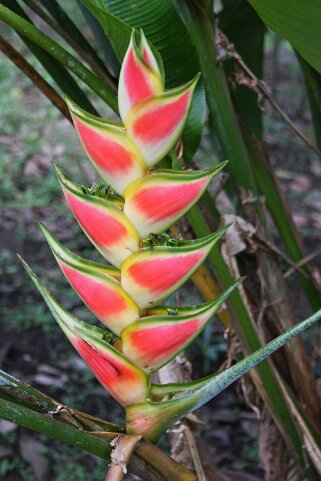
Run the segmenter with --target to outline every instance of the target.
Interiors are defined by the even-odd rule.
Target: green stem
[[[118,435],[118,433],[104,432],[98,432],[93,434],[82,430],[76,427],[57,420],[50,415],[45,415],[34,411],[24,406],[0,398],[0,418],[17,424],[26,428],[46,435],[69,444],[88,453],[95,455],[107,461],[111,452],[110,440]],[[142,441],[133,454],[129,467],[130,471],[148,481],[196,481],[195,475],[166,455],[157,447],[147,442]]]
[[[80,449],[105,459],[107,459],[111,451],[111,446],[106,442],[99,439],[84,431],[78,429],[41,413],[38,413],[24,406],[6,400],[0,399],[0,416],[1,418],[27,428],[49,436],[55,439],[66,442]]]
[[[78,60],[56,42],[42,32],[23,18],[1,4],[0,5],[0,19],[12,27],[22,35],[26,37],[49,54],[72,72],[86,84],[117,113],[118,111],[118,106],[117,99],[113,92],[97,77]]]
[[[67,423],[74,425],[78,423],[88,430],[98,430],[118,432],[124,432],[123,427],[89,415],[76,410],[62,404],[41,392],[17,379],[0,369],[0,397],[14,403],[20,404],[33,410],[44,414],[55,413],[55,418]]]

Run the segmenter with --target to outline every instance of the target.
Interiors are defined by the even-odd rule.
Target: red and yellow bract
[[[102,192],[75,184],[55,165],[55,169],[68,204],[80,226],[96,248],[114,267],[82,259],[69,251],[42,225],[42,230],[61,269],[71,285],[91,311],[109,330],[96,328],[77,319],[60,306],[30,269],[26,267],[59,324],[73,345],[89,366],[99,381],[119,403],[126,408],[128,430],[155,439],[177,416],[173,409],[166,407],[166,399],[159,399],[159,391],[163,388],[151,385],[149,374],[167,363],[199,334],[238,283],[212,302],[200,306],[177,308],[156,307],[153,313],[152,306],[167,298],[185,282],[200,265],[225,232],[227,227],[205,238],[189,241],[180,241],[175,245],[146,245],[144,237],[161,234],[186,212],[203,194],[211,180],[225,164],[203,171],[149,170],[172,150],[180,138],[190,109],[198,77],[181,87],[165,91],[160,69],[149,45],[142,32],[137,46],[134,31],[121,70],[119,84],[119,110],[123,124],[108,121],[89,114],[67,99],[68,104],[78,135],[89,158],[99,173],[111,185]],[[187,401],[180,401],[180,415],[188,411],[195,401],[187,396]],[[179,393],[185,388],[178,386]]]

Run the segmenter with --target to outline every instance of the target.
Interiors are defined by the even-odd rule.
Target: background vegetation
[[[88,319],[88,312],[64,281],[37,226],[37,221],[44,221],[63,243],[83,256],[93,258],[93,251],[64,206],[60,189],[49,162],[55,161],[79,181],[89,184],[97,180],[84,155],[73,128],[19,70],[0,54],[0,173],[2,181],[0,195],[2,223],[0,241],[1,302],[0,331],[0,368],[68,405],[101,417],[118,422],[122,422],[122,414],[119,408],[94,379],[85,365],[72,350],[22,270],[16,256],[17,251],[27,259],[66,307],[81,318]],[[206,426],[202,434],[219,469],[248,473],[244,479],[263,479],[264,463],[269,463],[271,454],[278,444],[264,420],[266,412],[249,381],[240,386],[233,386],[204,408],[199,415]],[[264,139],[268,147],[273,168],[287,199],[296,225],[304,241],[307,252],[313,256],[313,275],[320,282],[321,201],[320,194],[321,165],[319,156],[301,140],[267,102],[262,102]],[[0,476],[7,481],[65,481],[100,480],[104,479],[107,463],[40,435],[35,435],[5,421],[0,421]],[[291,45],[270,31],[265,38],[264,80],[272,88],[271,95],[310,141],[314,143],[314,132],[302,70]],[[216,319],[187,353],[196,378],[214,371],[226,361],[226,350],[230,359],[240,356],[240,348],[232,324],[227,338],[220,323]],[[297,319],[306,317],[311,309],[299,282],[299,275],[291,273],[287,279],[291,306]],[[208,126],[204,133],[201,145],[194,158],[198,166],[204,167],[221,157],[221,151]],[[319,397],[321,386],[320,343],[316,327],[304,337],[314,372]],[[13,31],[1,24],[5,38],[54,86],[52,79]],[[239,213],[236,200],[230,195],[229,172],[225,192],[216,185],[211,195],[218,193],[215,206],[222,215]],[[68,6],[68,12],[86,37],[92,40],[92,35],[75,4]],[[180,301],[191,304],[202,297],[191,282],[180,291]],[[93,104],[98,105],[102,114],[110,117],[111,113],[86,87],[85,91]],[[247,271],[253,259],[248,245],[243,259],[238,259],[240,268]],[[256,303],[254,312],[257,319],[263,318],[269,305]],[[247,287],[250,297],[259,296],[260,284],[255,280]],[[286,273],[291,267],[285,256],[276,256],[282,272]],[[273,225],[273,248],[286,251]],[[37,19],[38,25],[48,32],[48,26]],[[170,450],[168,441],[162,440],[164,449]],[[261,418],[258,423],[256,415],[259,411]],[[186,224],[179,227],[186,230]]]

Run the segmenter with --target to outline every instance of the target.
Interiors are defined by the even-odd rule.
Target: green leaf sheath
[[[65,67],[72,72],[88,86],[117,113],[118,109],[117,100],[113,92],[75,57],[53,40],[23,18],[1,4],[0,5],[0,19],[12,27],[22,35],[26,37],[61,63]]]
[[[201,394],[198,406],[199,407],[204,404],[224,390],[232,383],[238,379],[244,374],[278,350],[288,342],[321,319],[321,309],[313,315],[286,331],[270,342],[231,367],[217,374],[200,390]]]

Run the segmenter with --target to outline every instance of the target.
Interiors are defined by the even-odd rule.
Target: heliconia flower
[[[159,95],[140,102],[133,106],[129,112],[124,122],[128,134],[141,151],[148,166],[152,166],[165,157],[177,141],[182,132],[184,125],[189,113],[193,95],[199,76],[199,74],[194,80],[180,87],[165,92]]]
[[[108,200],[100,197],[83,192],[80,186],[73,183],[55,166],[56,171],[67,201],[72,211],[78,222],[87,236],[107,260],[117,267],[132,253],[139,249],[140,237],[136,230],[124,214],[122,210],[123,204],[123,200],[112,197]]]
[[[122,125],[106,121],[87,112],[80,108],[66,97],[66,101],[72,115],[73,121],[83,146],[89,158],[103,179],[107,181],[116,192],[122,195],[126,187],[135,179],[143,175],[146,169],[146,165],[142,156],[135,144],[131,141]]]
[[[74,347],[89,366],[98,380],[122,406],[143,401],[148,397],[149,389],[147,375],[140,369],[127,359],[116,349],[104,339],[106,332],[81,321],[69,313],[58,303],[25,262],[22,260],[24,266],[33,281],[43,297],[54,317]]]
[[[160,246],[143,248],[130,256],[126,261],[121,264],[121,283],[124,288],[142,309],[158,302],[166,298],[181,286],[193,273],[197,268],[205,259],[214,245],[218,242],[229,226],[226,226],[219,231],[204,238],[193,241],[184,241],[183,245],[179,247]]]
[[[140,45],[136,47],[135,36],[135,31],[133,30],[129,46],[123,61],[119,79],[118,94],[118,98],[120,115],[124,123],[129,112],[133,106],[139,102],[163,92],[164,88],[162,77],[156,60],[142,31]]]
[[[215,168],[202,171],[189,171],[157,170],[153,171],[149,174],[137,179],[125,190],[124,195],[125,201],[124,212],[127,217],[133,224],[143,239],[150,233],[159,233],[164,231],[188,210],[200,197],[204,192],[212,178],[225,166],[225,161]]]
[[[131,360],[138,366],[147,372],[151,372],[159,368],[168,362],[191,343],[202,331],[210,319],[219,309],[230,294],[240,283],[244,279],[240,279],[216,299],[193,309],[189,309],[189,313],[184,315],[172,314],[162,315],[153,315],[148,317],[144,317],[126,327],[120,334],[122,341],[122,351],[125,356]]]
[[[125,291],[117,280],[115,280],[115,274],[120,279],[120,271],[112,267],[105,266],[89,261],[77,256],[64,247],[42,224],[41,228],[58,263],[61,269],[72,286],[87,306],[100,321],[107,327],[117,335],[127,326],[134,321],[139,318],[140,311],[137,305]]]
[[[60,267],[73,288],[96,317],[112,331],[95,327],[80,320],[70,314],[57,302],[24,261],[24,265],[58,323],[75,348],[87,363],[98,380],[126,410],[126,433],[142,435],[152,442],[156,441],[170,425],[210,400],[242,375],[321,317],[321,311],[295,326],[262,348],[225,370],[189,383],[158,385],[151,382],[150,374],[168,362],[192,342],[243,279],[237,280],[233,285],[214,300],[198,306],[161,306],[157,305],[181,286],[201,264],[230,225],[206,237],[192,241],[172,238],[165,230],[187,211],[201,196],[214,176],[225,166],[224,162],[213,169],[198,171],[148,170],[168,154],[180,138],[191,107],[192,98],[199,76],[187,84],[165,92],[161,61],[158,63],[142,31],[137,46],[134,31],[121,69],[119,85],[119,109],[123,124],[106,121],[83,110],[70,100],[66,99],[81,141],[92,163],[111,188],[100,185],[90,188],[75,184],[55,165],[55,170],[68,203],[80,226],[97,249],[115,268],[81,258],[68,250],[43,226],[41,228]]]

